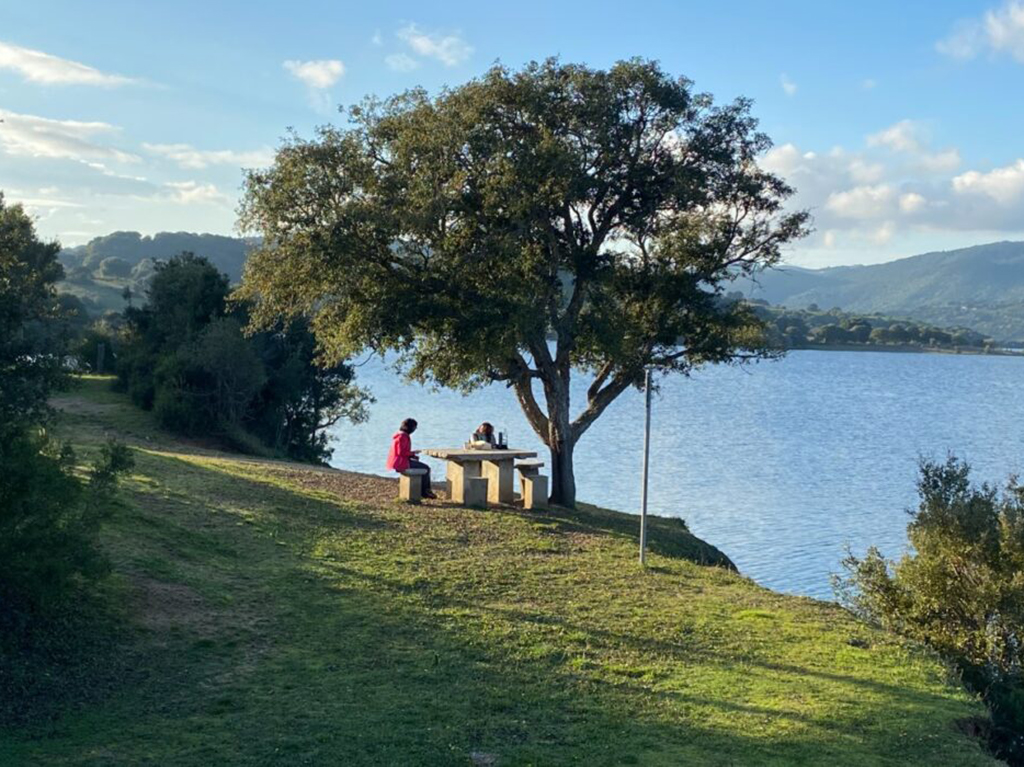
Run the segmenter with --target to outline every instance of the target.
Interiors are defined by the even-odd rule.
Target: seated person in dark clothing
[[[387,469],[401,473],[409,469],[426,469],[426,473],[422,477],[422,498],[437,498],[432,489],[429,466],[418,459],[418,452],[411,449],[411,435],[416,429],[418,425],[415,419],[407,418],[402,423],[398,432],[394,434],[386,465]]]
[[[488,422],[484,422],[474,431],[469,447],[482,449],[494,447],[497,442],[493,426]]]

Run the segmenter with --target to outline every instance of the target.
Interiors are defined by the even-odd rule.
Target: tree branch
[[[588,390],[587,395],[588,402],[593,401],[597,396],[602,386],[614,368],[613,362],[608,361],[601,368]]]
[[[513,363],[513,369],[509,372],[517,398],[528,421],[537,434],[546,445],[549,443],[549,421],[537,402],[532,389],[532,378],[541,376],[536,372],[530,369],[520,353],[516,353]]]
[[[617,397],[634,382],[634,377],[620,373],[594,396],[589,400],[587,408],[572,422],[572,437],[574,442],[580,438],[592,424]]]

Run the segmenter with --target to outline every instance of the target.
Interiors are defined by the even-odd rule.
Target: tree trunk
[[[573,463],[573,454],[574,446],[570,440],[557,443],[553,443],[550,448],[551,456],[551,477],[550,502],[556,504],[570,508],[575,508],[576,490]]]
[[[550,502],[570,508],[575,508],[576,491],[573,464],[573,452],[575,445],[573,430],[569,414],[570,404],[568,381],[558,381],[551,385],[545,382],[546,395],[548,408],[549,432],[546,442],[551,452],[551,475]]]

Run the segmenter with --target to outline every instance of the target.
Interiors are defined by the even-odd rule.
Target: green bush
[[[27,428],[7,433],[0,449],[0,475],[5,479],[0,485],[0,611],[45,611],[59,604],[83,582],[95,579],[106,572],[107,564],[96,544],[99,524],[109,511],[117,476],[131,468],[133,458],[125,446],[112,443],[104,447],[101,457],[91,469],[87,481],[82,481],[73,474],[75,456],[69,446],[58,446],[42,430]]]
[[[960,672],[966,685],[983,697],[992,715],[991,745],[1001,757],[1016,765],[1024,765],[1024,488],[1013,478],[1003,493],[988,485],[972,486],[969,465],[951,456],[943,463],[922,463],[918,487],[920,503],[907,529],[911,549],[898,561],[889,561],[873,546],[862,560],[850,554],[843,563],[847,576],[834,579],[839,599],[861,616],[934,648]]]
[[[247,304],[227,301],[227,279],[205,259],[184,253],[156,266],[145,307],[126,309],[117,360],[118,384],[138,406],[153,410],[161,426],[185,435],[213,437],[232,449],[259,454],[284,454],[300,460],[321,461],[331,455],[325,430],[343,418],[355,421],[365,418],[367,394],[352,384],[352,371],[346,364],[319,367],[314,336],[303,321],[246,336],[242,329],[247,320]]]

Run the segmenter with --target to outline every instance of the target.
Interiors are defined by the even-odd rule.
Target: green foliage
[[[72,344],[70,351],[77,361],[78,369],[100,373],[111,372],[114,368],[115,352],[118,342],[117,331],[110,323],[101,320],[93,323],[82,330]],[[104,369],[99,371],[96,367],[102,356]],[[104,347],[101,354],[100,346]]]
[[[965,328],[944,329],[906,319],[896,319],[877,314],[865,315],[844,312],[835,308],[825,313],[816,308],[803,310],[769,305],[765,300],[745,300],[741,292],[735,291],[727,295],[727,300],[746,304],[764,322],[770,343],[789,349],[809,348],[826,345],[905,346],[952,350],[961,349],[980,350],[993,342],[981,334]]]
[[[907,529],[912,549],[897,562],[889,562],[873,547],[862,560],[850,554],[843,563],[848,576],[835,579],[840,596],[855,612],[899,633],[930,645],[959,669],[969,687],[982,694],[993,714],[992,742],[997,751],[1013,764],[1024,764],[1024,534],[1024,488],[1013,479],[1003,494],[988,485],[972,486],[969,465],[951,456],[944,464],[923,463],[918,484],[920,503]]]
[[[358,424],[369,417],[365,405],[373,400],[369,394],[354,384],[352,368],[342,363],[328,364],[318,357],[315,338],[304,321],[300,319],[265,332],[255,333],[250,337],[255,351],[264,366],[266,383],[261,390],[248,427],[266,444],[304,461],[319,461],[329,454],[327,429],[343,420]]]
[[[109,257],[102,260],[99,265],[97,272],[98,276],[104,279],[124,279],[130,277],[134,265],[123,259],[115,257]]]
[[[54,284],[62,275],[62,268],[57,259],[58,244],[38,241],[31,219],[19,205],[7,206],[0,193],[0,442],[4,441],[7,429],[14,428],[27,421],[38,420],[47,412],[46,401],[51,391],[64,383],[62,334],[57,330],[60,314]]]
[[[73,594],[77,583],[97,577],[105,566],[95,541],[98,525],[108,507],[115,478],[131,464],[125,448],[108,444],[85,485],[74,476],[74,455],[69,448],[59,446],[47,437],[42,426],[50,419],[48,397],[67,381],[63,370],[68,326],[76,309],[74,300],[58,300],[53,286],[61,274],[57,245],[39,242],[30,219],[19,206],[6,207],[0,195],[0,638],[19,641],[14,628],[32,623],[26,616],[49,610]]]
[[[251,344],[242,335],[239,323],[234,318],[218,318],[205,327],[193,342],[180,346],[172,353],[161,358],[156,365],[154,410],[161,425],[181,433],[199,435],[228,431],[232,426],[243,423],[257,394],[266,382],[264,369]]]
[[[686,373],[701,365],[767,356],[761,324],[745,306],[719,302],[722,284],[776,263],[782,245],[805,234],[806,214],[782,212],[791,190],[782,180],[761,170],[756,159],[770,146],[744,100],[720,107],[682,78],[671,78],[653,61],[629,60],[602,71],[550,60],[514,72],[497,65],[482,77],[430,98],[420,89],[353,108],[349,128],[322,127],[313,141],[294,137],[279,149],[273,168],[248,173],[241,224],[264,238],[249,259],[240,295],[253,302],[253,322],[264,329],[284,318],[309,317],[324,354],[336,361],[367,348],[403,352],[410,376],[463,390],[500,379],[513,388],[530,424],[552,451],[552,498],[569,506],[576,500],[571,455],[577,441],[615,398],[644,379],[644,368]],[[572,373],[593,376],[585,405],[575,419],[568,410]],[[544,407],[538,402],[532,385],[542,384]]]
[[[106,572],[106,561],[96,546],[96,537],[101,521],[109,511],[117,477],[132,467],[132,457],[125,446],[111,443],[104,446],[101,457],[91,469],[86,483],[74,476],[75,456],[69,447],[58,445],[41,432],[25,429],[9,435],[0,450],[0,517],[0,609],[50,609],[65,598],[81,580],[92,580]]]
[[[216,437],[232,447],[249,452],[276,451],[301,460],[323,460],[330,455],[325,429],[344,417],[356,420],[365,417],[366,394],[351,384],[351,369],[342,363],[318,366],[314,339],[302,322],[245,337],[242,332],[246,309],[244,304],[227,305],[228,279],[204,258],[183,254],[156,266],[145,307],[125,309],[125,330],[118,347],[117,367],[120,385],[141,408],[153,409],[161,425],[184,435]]]
[[[147,409],[153,407],[156,391],[156,377],[161,366],[165,374],[161,380],[175,385],[175,372],[186,364],[185,358],[171,362],[171,357],[181,357],[180,350],[196,341],[202,330],[214,320],[224,315],[229,280],[206,260],[191,253],[184,253],[158,265],[149,288],[147,305],[143,308],[127,308],[124,313],[126,329],[117,364],[119,379],[137,405]]]

